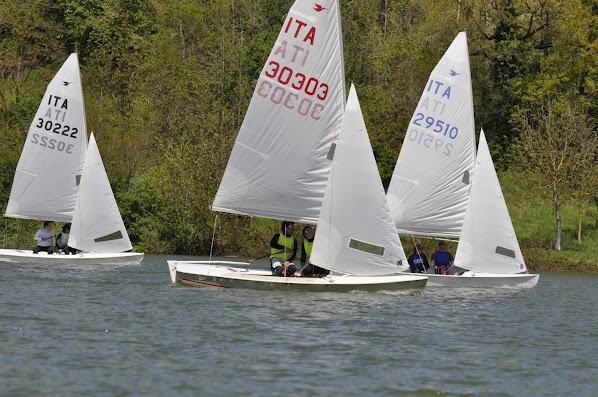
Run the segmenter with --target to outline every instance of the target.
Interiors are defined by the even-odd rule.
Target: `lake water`
[[[170,283],[165,257],[147,255],[140,267],[45,268],[41,266],[0,264],[0,396],[431,396],[436,395],[459,396],[598,396],[598,275],[543,273],[534,290],[425,290],[419,295],[378,293],[322,294],[269,292],[188,287]]]

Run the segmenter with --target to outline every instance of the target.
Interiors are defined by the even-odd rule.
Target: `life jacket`
[[[303,243],[304,250],[306,254],[307,258],[310,258],[313,245],[313,238],[311,242],[308,239],[304,238]]]
[[[451,259],[450,258],[449,253],[446,251],[436,251],[434,255],[434,264],[437,266],[445,266],[449,264]]]
[[[292,255],[294,242],[294,237],[292,236],[287,237],[283,233],[279,233],[279,237],[277,243],[280,245],[285,247],[285,249],[273,248],[271,246],[271,251],[270,258],[280,258],[286,261]]]
[[[418,253],[413,253],[411,257],[412,257],[413,266],[417,269],[422,270],[424,270],[424,266],[423,255],[417,254]]]

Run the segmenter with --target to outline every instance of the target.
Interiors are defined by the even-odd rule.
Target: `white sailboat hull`
[[[41,252],[37,254],[33,254],[31,250],[7,249],[0,249],[0,262],[31,264],[56,265],[139,265],[143,258],[144,254],[132,252],[108,253],[97,253],[87,252],[74,255],[57,254],[49,254],[45,252]]]
[[[426,285],[427,277],[423,275],[399,274],[392,274],[384,276],[354,276],[350,275],[336,276],[328,276],[323,278],[285,277],[272,276],[268,269],[251,269],[240,267],[248,263],[220,261],[168,261],[168,264],[172,282],[180,282],[188,285],[197,286],[223,288],[234,288],[264,290],[305,291],[314,292],[339,292],[362,291],[372,292],[381,291],[415,291],[422,290]]]
[[[523,273],[517,274],[508,274],[488,273],[471,271],[467,271],[461,275],[446,275],[428,274],[428,280],[427,287],[434,288],[440,287],[457,288],[533,288],[537,283],[540,275]]]

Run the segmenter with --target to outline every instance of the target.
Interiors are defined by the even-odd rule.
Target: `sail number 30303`
[[[325,108],[324,104],[329,92],[329,86],[314,77],[308,77],[302,73],[293,71],[289,66],[281,66],[277,61],[270,61],[267,65],[268,69],[263,72],[266,78],[260,82],[257,89],[257,95],[265,98],[269,98],[274,105],[280,105],[290,110],[297,112],[299,115],[309,117],[316,121],[320,119]]]

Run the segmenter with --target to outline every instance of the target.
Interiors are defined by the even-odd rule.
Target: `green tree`
[[[492,140],[499,142],[504,151],[495,154],[499,165],[519,130],[512,116],[523,103],[527,88],[540,72],[542,63],[552,51],[554,40],[558,33],[556,24],[564,4],[558,0],[499,0],[494,2],[480,1],[463,2],[463,6],[467,11],[468,20],[467,24],[472,58],[472,78],[474,87],[476,119],[483,126],[493,126],[488,132],[493,136]]]
[[[547,98],[542,105],[523,114],[519,117],[520,133],[516,150],[516,161],[526,169],[530,170],[551,190],[556,222],[556,235],[554,248],[560,251],[562,228],[561,206],[564,198],[576,194],[581,198],[586,199],[586,186],[596,186],[595,175],[589,175],[585,173],[589,163],[595,162],[598,146],[591,130],[588,126],[583,108],[578,104],[564,98],[557,99]],[[589,178],[582,181],[585,176]]]

